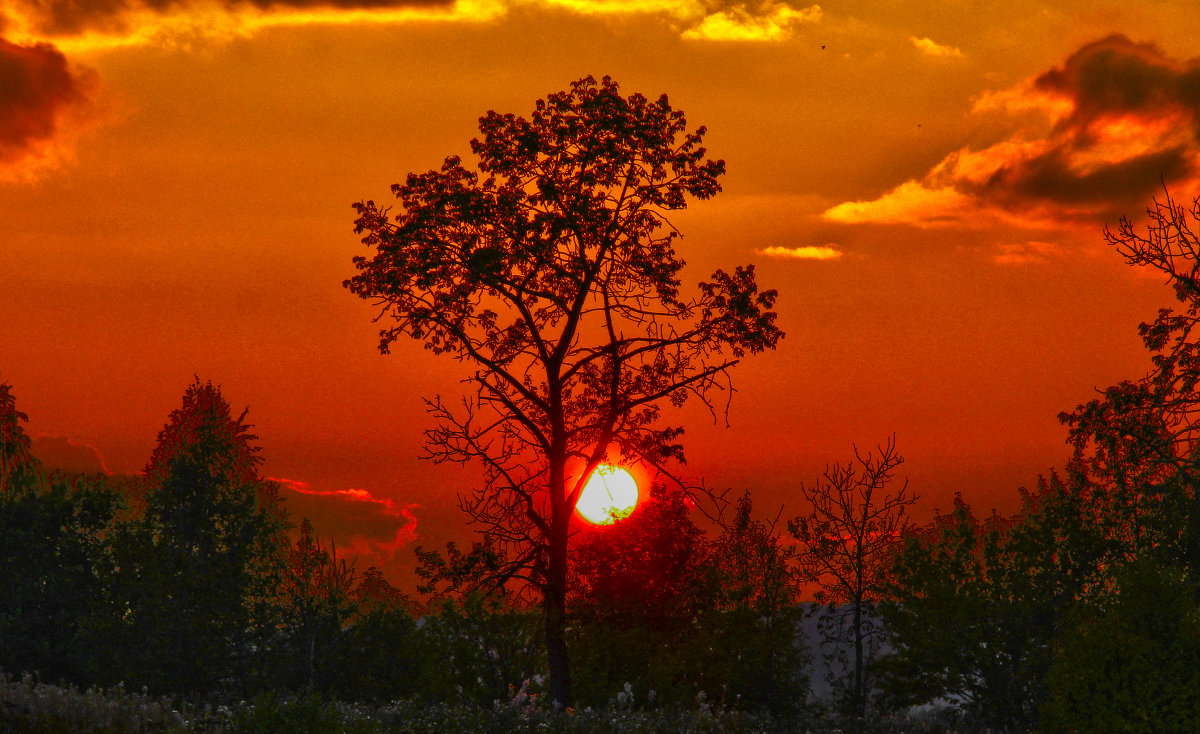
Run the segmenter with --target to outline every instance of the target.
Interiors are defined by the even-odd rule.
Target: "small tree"
[[[458,407],[435,398],[426,402],[437,424],[426,432],[428,457],[436,461],[480,462],[485,470],[481,487],[459,500],[499,557],[496,579],[521,578],[541,592],[552,701],[570,703],[571,691],[564,631],[569,539],[576,502],[590,473],[603,461],[643,462],[666,473],[683,456],[679,428],[658,425],[663,405],[682,405],[691,395],[710,405],[710,392],[729,388],[729,371],[745,353],[773,348],[782,334],[774,322],[775,291],[758,291],[752,266],[714,274],[693,299],[680,293],[682,262],[673,249],[679,236],[667,214],[717,194],[725,163],[704,158],[703,127],[689,133],[683,113],[672,108],[666,97],[621,96],[616,82],[587,77],[537,103],[530,119],[492,111],[479,120],[482,137],[470,141],[480,172],[469,170],[458,157],[448,157],[440,170],[411,175],[393,190],[401,206],[395,218],[372,201],[357,204],[356,228],[375,256],[354,258],[359,273],[344,283],[352,292],[380,306],[382,353],[404,334],[467,365],[469,393]]]
[[[0,492],[8,491],[10,487],[29,480],[41,464],[32,456],[30,439],[21,424],[28,421],[28,415],[16,409],[16,400],[10,385],[0,383]]]
[[[795,568],[791,563],[790,548],[782,543],[776,531],[778,516],[771,522],[754,519],[752,498],[747,491],[737,502],[735,515],[710,545],[709,570],[715,590],[713,607],[701,619],[709,635],[708,655],[704,667],[708,677],[706,691],[725,689],[725,699],[747,710],[765,711],[789,719],[806,712],[809,681],[807,674],[808,650],[798,642],[803,616]]]
[[[335,545],[328,551],[315,536],[311,523],[306,517],[301,523],[299,537],[289,552],[283,579],[282,599],[286,625],[289,629],[293,653],[285,663],[285,670],[301,674],[300,684],[310,691],[318,684],[318,674],[325,674],[325,661],[330,657],[328,651],[359,607],[353,596],[357,575],[352,563],[338,557]]]
[[[895,495],[884,492],[904,458],[896,452],[894,437],[878,449],[878,456],[864,455],[854,448],[856,462],[828,467],[815,486],[800,485],[801,498],[811,505],[811,510],[787,523],[790,534],[800,543],[797,551],[802,577],[818,586],[816,600],[827,605],[826,633],[836,645],[848,644],[853,653],[852,678],[848,700],[850,714],[857,719],[860,731],[866,712],[868,664],[874,651],[868,647],[877,630],[876,604],[880,599],[892,554],[900,535],[908,523],[907,509],[917,498],[908,492],[907,479]]]

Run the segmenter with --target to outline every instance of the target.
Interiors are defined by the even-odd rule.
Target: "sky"
[[[1069,456],[1058,414],[1150,366],[1135,329],[1172,298],[1159,275],[1129,268],[1104,240],[1103,229],[1125,214],[1137,224],[1164,187],[1184,202],[1200,193],[1200,19],[1189,2],[873,0],[827,2],[671,0],[0,0],[0,380],[11,385],[39,456],[52,467],[136,474],[193,376],[218,384],[236,410],[248,406],[268,475],[280,481],[292,518],[310,517],[321,537],[406,586],[414,547],[470,538],[454,499],[478,479],[478,469],[421,462],[425,397],[459,395],[461,370],[410,341],[379,355],[373,307],[342,288],[355,254],[370,254],[353,233],[354,201],[388,198],[390,185],[468,149],[485,111],[529,114],[535,101],[586,75],[611,75],[626,93],[666,94],[693,126],[706,125],[708,153],[728,164],[721,194],[677,214],[687,285],[723,268],[754,262],[761,287],[778,289],[778,323],[787,334],[776,351],[748,358],[736,368],[728,422],[692,405],[668,417],[686,428],[687,475],[711,488],[750,491],[763,514],[797,514],[798,486],[816,482],[824,468],[895,436],[921,520],[960,494],[978,510],[1016,511],[1022,488]]]

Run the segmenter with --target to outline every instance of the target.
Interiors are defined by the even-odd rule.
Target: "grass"
[[[785,724],[771,719],[709,704],[702,693],[690,708],[634,706],[631,695],[617,694],[605,709],[559,710],[546,706],[537,696],[529,694],[525,687],[513,690],[511,700],[495,702],[490,708],[464,702],[438,703],[404,700],[375,705],[342,702],[319,697],[266,694],[244,701],[231,701],[221,704],[202,704],[126,690],[123,686],[101,689],[41,683],[29,675],[18,679],[0,673],[0,731],[24,734],[440,734],[451,731],[466,734],[546,733],[551,734],[765,734],[777,732],[833,733],[840,729],[824,720]],[[900,719],[870,727],[877,732],[935,731],[941,728],[913,719]]]

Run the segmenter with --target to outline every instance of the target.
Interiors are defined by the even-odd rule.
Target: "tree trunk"
[[[565,633],[565,588],[561,586],[556,590],[547,589],[544,600],[544,615],[545,637],[549,670],[549,696],[551,701],[563,707],[569,706],[571,702],[571,683]]]
[[[550,701],[565,708],[572,704],[570,672],[565,634],[569,526],[571,518],[566,499],[565,482],[565,451],[559,450],[557,444],[551,451],[550,472],[552,516],[549,528],[549,551],[543,603],[543,617],[550,683]]]
[[[863,660],[863,635],[862,604],[861,600],[856,600],[854,605],[855,664],[854,669],[853,712],[856,730],[859,734],[863,731],[865,720],[865,702]]]

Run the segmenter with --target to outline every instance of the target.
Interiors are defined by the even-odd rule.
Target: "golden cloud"
[[[964,148],[949,153],[925,177],[904,182],[875,199],[841,203],[823,212],[824,219],[844,223],[900,223],[918,226],[991,226],[998,221],[1033,227],[1113,220],[1130,209],[1140,207],[1164,183],[1196,184],[1200,168],[1200,60],[1182,62],[1169,58],[1151,44],[1136,44],[1123,36],[1113,36],[1083,46],[1061,65],[1015,87],[983,95],[975,104],[976,113],[998,113],[1011,123],[1009,137],[979,150]]]
[[[18,10],[11,14],[7,37],[31,41],[53,37],[57,46],[68,53],[141,46],[186,47],[198,41],[222,42],[251,37],[259,31],[271,28],[313,25],[394,25],[412,23],[473,23],[486,22],[503,16],[509,8],[505,0],[433,0],[426,2],[407,0],[288,0],[277,3],[248,0],[226,3],[215,3],[208,0],[129,0],[122,2],[63,4],[68,9],[52,13],[60,4],[49,4],[50,11]]]
[[[969,197],[950,186],[937,187],[910,180],[873,200],[845,202],[827,210],[821,215],[826,220],[843,224],[874,223],[907,223],[922,226],[961,224],[970,211]]]
[[[818,260],[831,260],[840,258],[845,254],[832,244],[821,246],[804,246],[791,248],[780,246],[775,246],[757,250],[758,253],[768,257],[779,258]]]
[[[926,55],[941,57],[960,57],[963,55],[960,49],[945,45],[939,44],[926,37],[919,38],[914,36],[909,39],[917,49],[922,53]]]
[[[743,5],[735,5],[704,16],[698,24],[684,31],[682,35],[686,39],[712,41],[779,41],[790,37],[798,26],[818,22],[823,14],[819,4],[800,9],[781,3],[770,3],[754,12]]]
[[[474,23],[492,21],[506,16],[513,8],[544,7],[590,16],[640,15],[662,17],[689,39],[715,41],[777,41],[790,37],[798,26],[820,20],[820,6],[797,7],[783,0],[755,0],[736,2],[717,0],[349,0],[187,0],[13,0],[4,15],[6,37],[29,42],[53,38],[63,50],[76,51],[145,45],[180,46],[202,39],[221,41],[251,36],[263,28],[306,25],[399,24],[418,22]]]
[[[801,26],[821,20],[821,6],[798,7],[784,0],[398,0],[12,0],[0,18],[4,23],[5,37],[22,42],[52,40],[67,52],[138,46],[186,47],[197,41],[228,41],[251,36],[257,31],[278,26],[433,23],[483,23],[505,17],[514,8],[544,7],[590,16],[654,16],[664,18],[686,38],[699,41],[782,41]]]

